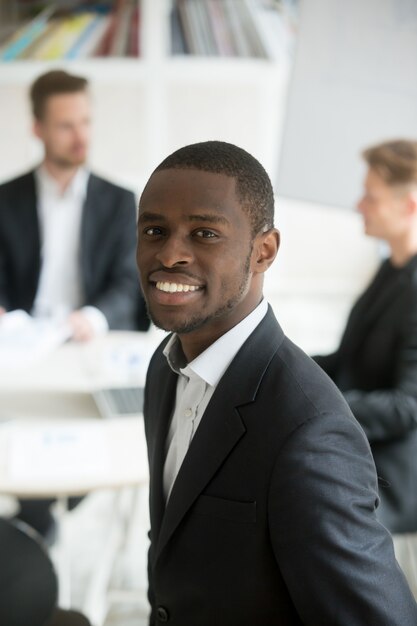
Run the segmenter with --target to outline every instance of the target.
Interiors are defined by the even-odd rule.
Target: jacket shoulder
[[[24,188],[30,185],[34,186],[35,182],[34,176],[34,172],[33,170],[23,174],[8,180],[7,180],[0,184],[0,194],[4,197],[14,194],[21,191]]]
[[[123,195],[134,197],[133,191],[126,188],[98,175],[94,173],[90,173],[89,190],[98,191],[103,192],[107,194],[118,195],[118,196]]]
[[[295,429],[312,418],[318,418],[325,414],[332,414],[342,416],[350,422],[356,422],[348,406],[341,393],[334,383],[320,367],[300,348],[294,344],[286,337],[276,354],[266,378],[270,380],[269,390],[276,394],[276,402],[278,406],[284,404],[286,417]]]

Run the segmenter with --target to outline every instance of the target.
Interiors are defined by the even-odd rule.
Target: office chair
[[[0,624],[10,626],[90,626],[88,620],[80,614],[74,611],[64,611],[56,607],[57,597],[57,578],[51,561],[37,533],[28,526],[22,522],[0,519]]]

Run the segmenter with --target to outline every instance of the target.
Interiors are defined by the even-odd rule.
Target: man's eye
[[[144,234],[150,236],[160,236],[162,233],[162,229],[158,227],[149,227],[145,229],[144,230]]]
[[[195,233],[198,237],[205,238],[214,238],[217,236],[213,231],[206,229],[201,229],[197,231],[195,231]]]

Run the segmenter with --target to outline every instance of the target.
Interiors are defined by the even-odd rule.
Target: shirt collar
[[[265,299],[246,317],[239,323],[222,336],[188,364],[184,355],[178,335],[173,333],[163,352],[172,370],[178,374],[182,373],[189,377],[194,373],[212,386],[216,386],[233,359],[246,340],[259,324],[266,314],[268,306]]]
[[[84,167],[79,167],[76,173],[63,193],[61,193],[58,183],[50,174],[47,170],[44,165],[40,165],[35,171],[35,176],[39,191],[50,196],[79,198],[81,200],[85,199],[87,192],[87,188],[89,176],[89,171]]]

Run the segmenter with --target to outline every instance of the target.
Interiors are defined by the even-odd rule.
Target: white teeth
[[[168,293],[183,292],[189,292],[187,291],[193,292],[199,289],[199,286],[183,284],[164,282],[158,281],[156,284],[157,289]]]

